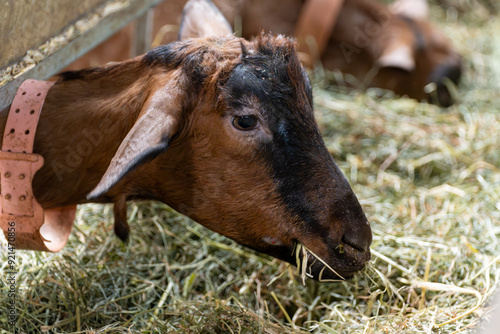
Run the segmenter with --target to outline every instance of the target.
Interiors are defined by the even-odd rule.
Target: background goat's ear
[[[393,14],[402,15],[415,20],[426,20],[428,17],[429,9],[427,0],[398,0],[394,2],[388,7]]]
[[[162,90],[155,93],[148,101],[146,105],[141,112],[139,118],[120,145],[108,168],[98,184],[90,193],[86,198],[90,200],[95,199],[105,194],[125,176],[139,166],[148,162],[167,150],[170,139],[177,129],[181,107],[177,107],[178,110],[168,112],[169,108],[174,108],[175,99],[170,91]]]
[[[178,40],[185,40],[189,38],[196,38],[232,34],[232,29],[230,25],[216,6],[209,0],[189,0],[184,7],[183,14],[180,26]]]
[[[400,69],[405,71],[410,72],[414,70],[416,65],[415,62],[413,48],[406,44],[398,43],[394,45],[389,44],[385,49],[381,56],[377,60],[377,64],[382,68],[387,67]]]

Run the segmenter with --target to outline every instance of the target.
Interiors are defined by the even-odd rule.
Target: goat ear
[[[120,145],[105,173],[96,187],[88,194],[87,199],[91,200],[99,197],[105,194],[125,176],[138,167],[152,160],[160,154],[166,151],[169,145],[170,139],[177,129],[180,111],[168,112],[165,109],[181,103],[175,103],[175,97],[170,93],[164,90],[155,93],[148,101],[146,106],[141,112],[139,118]]]
[[[232,29],[230,25],[216,6],[209,0],[189,0],[184,8],[180,26],[178,40],[185,40],[189,38],[194,38],[225,35],[232,34]]]
[[[388,7],[393,14],[402,15],[415,20],[424,20],[428,18],[429,9],[427,0],[398,0],[394,2]]]
[[[405,71],[409,72],[414,70],[416,65],[414,57],[413,50],[409,45],[401,44],[391,46],[390,44],[383,53],[377,60],[377,64],[381,67],[389,67],[401,69]]]

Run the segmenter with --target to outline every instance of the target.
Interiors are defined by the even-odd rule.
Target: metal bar
[[[145,53],[150,50],[152,42],[152,35],[154,15],[154,11],[150,9],[143,15],[136,19],[135,24],[134,31],[130,53],[131,58]]]
[[[88,51],[109,37],[114,33],[136,18],[141,15],[164,0],[130,0],[130,5],[106,16],[92,29],[74,40],[52,54],[31,69],[25,72],[15,79],[0,88],[0,111],[6,109],[11,103],[17,90],[22,82],[29,78],[44,80],[55,74]]]

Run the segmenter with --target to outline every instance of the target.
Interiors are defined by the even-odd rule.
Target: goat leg
[[[119,195],[114,201],[114,230],[116,235],[124,242],[126,242],[129,236],[130,227],[127,222],[127,210],[126,195]]]

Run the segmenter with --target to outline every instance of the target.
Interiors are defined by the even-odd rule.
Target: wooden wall
[[[45,42],[50,38],[60,33],[67,27],[91,11],[96,7],[104,3],[109,0],[0,0],[0,69],[6,67],[25,55],[26,51],[37,47]]]

